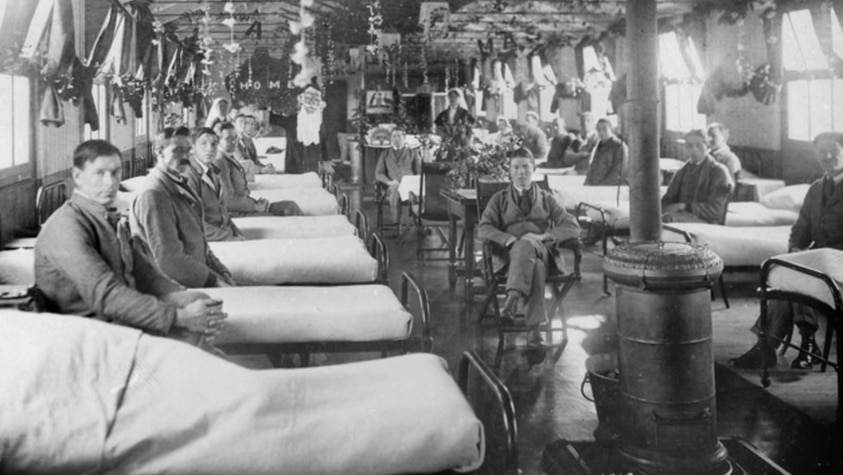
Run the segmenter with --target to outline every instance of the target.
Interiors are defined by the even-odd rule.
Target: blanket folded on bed
[[[406,339],[411,334],[413,317],[402,305],[387,285],[364,285],[317,287],[298,286],[290,287],[267,286],[200,289],[212,297],[224,300],[223,307],[228,314],[224,331],[216,340],[219,344],[232,343],[275,343],[329,341],[378,341]]]
[[[833,295],[827,284],[815,277],[780,266],[776,266],[770,271],[767,284],[775,289],[797,293],[815,298],[835,308]],[[843,251],[830,248],[822,248],[811,250],[775,256],[779,259],[799,264],[816,270],[828,276],[839,285],[843,286]]]
[[[247,239],[297,239],[319,237],[352,236],[356,234],[356,229],[344,215],[331,215],[329,216],[261,217],[253,217],[233,218],[233,221]]]
[[[436,472],[455,467],[476,467],[484,457],[483,428],[439,358],[426,353],[336,366],[288,370],[247,370],[178,341],[148,336],[131,329],[79,317],[0,311],[3,330],[0,334],[0,466],[5,472],[68,473],[337,474],[380,474]]]
[[[321,188],[322,182],[319,176],[314,172],[299,174],[261,174],[255,176],[255,182],[248,187],[253,190],[260,190],[305,187],[312,187]]]
[[[377,260],[370,255],[360,238],[353,236],[301,239],[266,239],[243,241],[209,242],[212,251],[231,272],[236,282],[241,285],[265,285],[313,283],[348,284],[373,282],[377,278],[378,266]]]
[[[729,204],[726,219],[726,226],[741,227],[770,226],[777,226],[792,225],[798,219],[798,210],[784,209],[775,209],[769,208],[758,202],[733,202]]]
[[[297,188],[273,189],[256,189],[250,195],[254,198],[264,198],[270,202],[285,201],[293,201],[297,203],[305,215],[310,216],[317,216],[339,214],[339,205],[335,196],[323,189],[318,187],[295,187]]]
[[[670,223],[671,227],[687,232],[695,243],[705,244],[722,259],[724,266],[730,267],[741,266],[757,266],[759,270],[762,263],[768,258],[787,252],[788,241],[791,228],[787,226],[733,227],[702,223]],[[662,230],[662,239],[672,241],[684,241],[684,237],[667,230]]]

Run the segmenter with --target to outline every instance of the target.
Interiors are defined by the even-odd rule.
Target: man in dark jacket
[[[615,135],[612,124],[606,119],[600,119],[597,123],[597,132],[599,141],[593,154],[586,176],[585,185],[594,186],[614,186],[627,183],[628,163],[628,150],[626,145],[620,138]]]
[[[483,213],[478,228],[478,238],[493,242],[496,251],[493,257],[496,273],[508,265],[506,289],[507,295],[502,316],[512,318],[520,301],[526,299],[526,324],[531,330],[527,341],[533,344],[541,344],[541,337],[535,327],[547,321],[544,299],[544,292],[548,266],[554,266],[560,271],[564,271],[564,260],[560,251],[561,244],[569,239],[579,236],[580,228],[575,218],[563,210],[550,193],[538,187],[532,180],[535,164],[533,157],[528,150],[522,148],[509,152],[511,185],[493,195]]]
[[[792,227],[789,242],[789,249],[794,252],[808,249],[828,247],[843,250],[843,175],[843,133],[826,132],[818,135],[813,141],[815,156],[824,171],[824,177],[814,182],[808,190],[797,220]],[[805,305],[776,300],[768,303],[767,326],[761,337],[759,320],[751,330],[759,336],[759,341],[745,354],[729,362],[734,366],[749,369],[760,368],[764,351],[768,361],[774,367],[776,362],[775,348],[796,324],[801,336],[801,348],[819,355],[820,351],[814,338],[818,325],[817,311]],[[790,365],[795,369],[810,369],[816,361],[812,355],[801,353]]]
[[[44,223],[35,245],[35,281],[44,296],[49,311],[90,317],[137,328],[153,334],[174,336],[195,341],[203,335],[213,338],[219,332],[225,315],[221,309],[221,302],[213,300],[202,292],[189,291],[162,273],[154,263],[142,242],[131,237],[125,218],[121,218],[113,207],[120,181],[121,159],[119,150],[111,143],[101,140],[92,140],[81,143],[74,151],[72,174],[76,188],[69,200]]]
[[[685,134],[685,148],[689,156],[689,160],[677,172],[671,180],[665,194],[662,198],[662,222],[702,222],[714,224],[724,224],[730,195],[733,188],[733,183],[729,172],[725,166],[715,161],[708,153],[707,141],[703,130],[695,129]]]

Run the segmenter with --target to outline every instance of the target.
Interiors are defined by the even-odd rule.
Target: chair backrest
[[[476,183],[478,211],[478,220],[479,220],[492,196],[499,191],[507,187],[511,183],[508,181],[489,181],[481,179],[477,179]]]
[[[438,163],[422,163],[421,172],[421,186],[420,184],[421,195],[419,198],[419,215],[421,219],[437,221],[448,221],[448,200],[441,195],[441,190],[448,187],[447,179],[447,175],[450,169],[449,165]]]
[[[63,204],[67,198],[66,185],[65,181],[60,181],[46,185],[43,185],[38,189],[36,197],[36,210],[39,226],[43,224],[51,214]]]

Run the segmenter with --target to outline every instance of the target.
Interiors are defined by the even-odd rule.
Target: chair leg
[[[829,359],[833,334],[834,325],[831,319],[827,319],[827,326],[825,334],[825,339],[823,348],[823,352],[822,356],[824,361],[822,361],[820,371],[825,372],[828,365],[825,360]],[[839,363],[840,356],[838,353],[838,367]],[[838,333],[837,337],[839,340],[840,336]]]
[[[789,347],[787,346],[791,343],[793,334],[793,328],[792,326],[786,334],[783,339],[783,343],[780,348],[778,352],[779,356],[784,356],[786,352]]]
[[[721,294],[722,297],[726,308],[729,309],[730,307],[729,301],[728,299],[727,292],[722,272],[718,279],[718,282]]]

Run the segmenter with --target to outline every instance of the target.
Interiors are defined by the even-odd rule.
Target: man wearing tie
[[[812,184],[806,195],[797,220],[792,227],[788,248],[793,252],[814,248],[833,248],[843,250],[843,175],[843,132],[826,132],[818,135],[813,142],[815,157],[824,171],[824,176]],[[776,361],[775,348],[795,324],[801,334],[801,349],[820,355],[814,336],[818,326],[817,311],[810,307],[799,304],[775,300],[768,304],[767,327],[764,331],[765,342],[759,334],[758,341],[746,354],[729,361],[731,365],[742,368],[753,369],[761,367],[763,352],[767,352],[767,360],[774,368]],[[811,355],[800,353],[791,364],[792,369],[810,369],[817,360]],[[756,334],[760,333],[759,321],[751,329]]]
[[[200,200],[204,211],[204,233],[208,241],[221,241],[244,240],[243,235],[232,221],[225,204],[219,170],[214,162],[217,156],[219,139],[213,129],[202,127],[196,129],[193,135],[194,148],[189,167],[183,173],[187,181],[187,185]]]
[[[545,284],[549,266],[553,266],[560,271],[564,271],[564,261],[560,252],[560,244],[580,235],[580,228],[575,218],[562,209],[551,194],[532,182],[535,162],[529,150],[522,148],[508,152],[510,162],[509,167],[512,184],[492,196],[482,215],[478,228],[478,238],[493,242],[493,257],[494,271],[498,272],[508,265],[506,287],[507,295],[501,318],[514,319],[519,303],[526,299],[525,323],[529,331],[528,344],[539,345],[543,342],[537,326],[547,321],[544,299]]]
[[[88,140],[74,150],[72,175],[76,187],[71,197],[44,223],[35,245],[35,279],[49,311],[83,316],[134,327],[150,333],[197,341],[201,337],[212,338],[219,333],[226,315],[222,312],[221,303],[200,292],[189,291],[162,273],[154,263],[142,241],[131,238],[125,218],[121,218],[113,207],[120,181],[121,159],[119,150],[109,142],[101,140]]]

